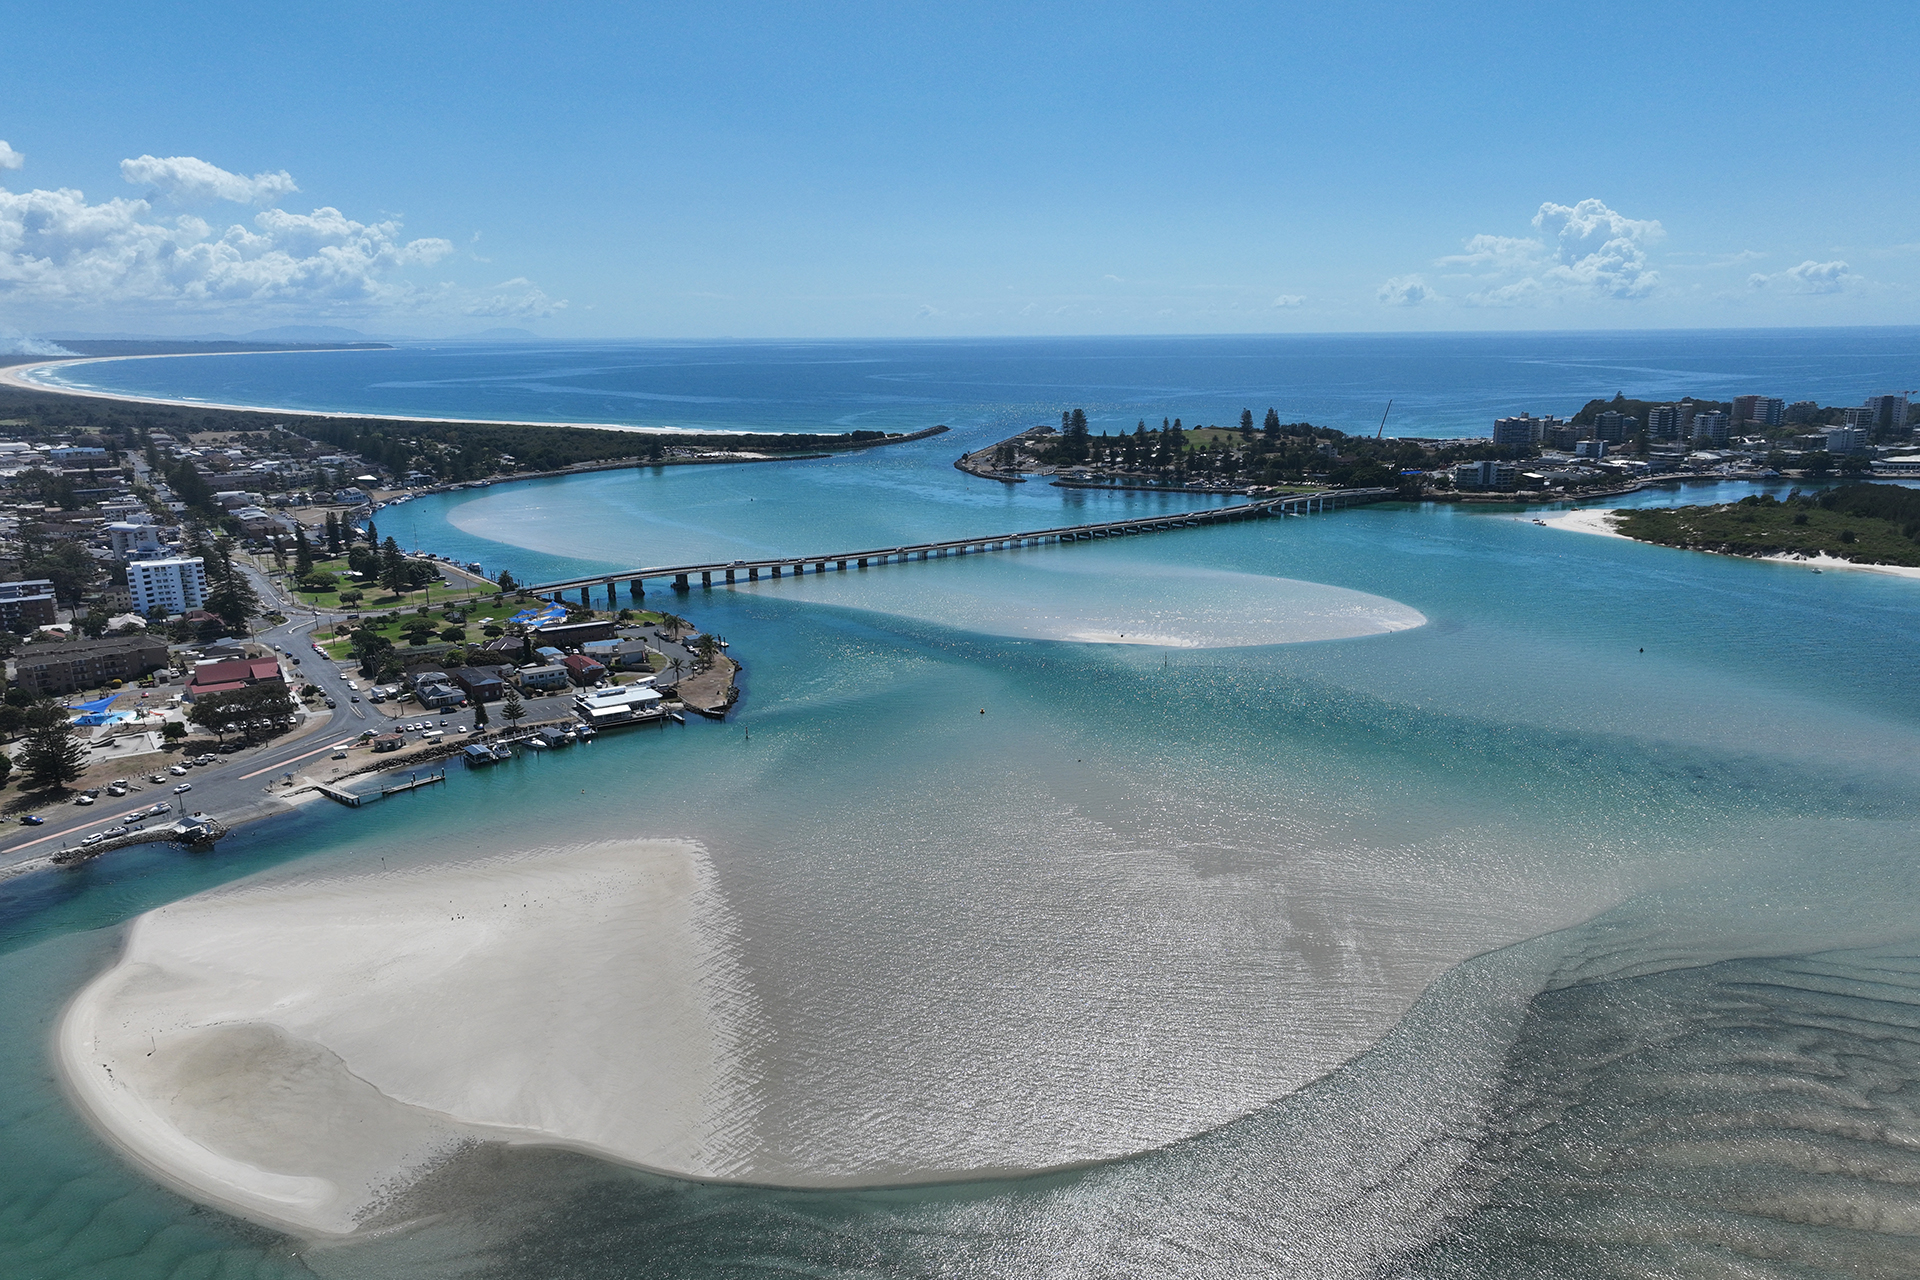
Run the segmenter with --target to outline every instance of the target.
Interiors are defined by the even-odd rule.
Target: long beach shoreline
[[[646,435],[711,435],[715,432],[683,427],[655,427],[599,422],[506,420],[460,417],[456,418],[403,414],[303,409],[212,401],[145,396],[42,382],[30,376],[41,370],[129,360],[203,358],[208,356],[322,354],[331,353],[334,348],[236,352],[194,352],[127,355],[62,357],[0,367],[0,385],[48,394],[64,395],[134,404],[283,415],[340,420],[411,422],[428,424],[583,428]],[[756,434],[751,432],[736,432],[727,434]]]

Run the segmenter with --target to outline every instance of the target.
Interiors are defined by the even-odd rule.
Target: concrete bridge
[[[1240,504],[1164,515],[890,547],[837,552],[829,554],[694,563],[617,571],[521,587],[525,592],[559,599],[564,592],[578,590],[581,605],[591,606],[591,589],[604,585],[609,609],[617,607],[617,583],[626,581],[632,598],[644,597],[646,580],[670,580],[674,591],[689,591],[697,574],[702,587],[712,587],[717,574],[726,583],[759,580],[763,573],[773,578],[848,569],[850,565],[860,568],[947,556],[1113,537],[1131,536],[1275,516],[1300,516],[1394,498],[1399,491],[1390,488],[1327,491],[1259,499]]]

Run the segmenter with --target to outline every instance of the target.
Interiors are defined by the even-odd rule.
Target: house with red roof
[[[224,661],[204,662],[196,665],[191,673],[183,696],[187,702],[208,694],[233,692],[263,683],[285,683],[277,660],[268,657]]]

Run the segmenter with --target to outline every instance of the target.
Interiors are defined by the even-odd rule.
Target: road
[[[37,859],[114,826],[129,815],[160,800],[172,801],[176,814],[202,811],[221,818],[237,814],[286,789],[284,781],[367,731],[386,732],[396,724],[426,720],[453,736],[473,727],[473,711],[468,707],[446,716],[407,704],[407,714],[392,719],[364,702],[352,701],[356,694],[336,662],[314,651],[309,635],[319,619],[306,616],[259,633],[259,641],[283,649],[288,659],[299,658],[297,681],[318,685],[336,700],[336,707],[310,714],[290,735],[229,755],[216,756],[213,764],[189,767],[185,777],[168,776],[164,784],[153,784],[140,775],[126,798],[101,797],[97,805],[58,804],[36,810],[46,821],[44,826],[0,826],[0,875],[12,866]],[[525,699],[528,722],[558,719],[572,714],[571,691],[552,696]],[[490,704],[491,730],[503,729],[498,703]],[[189,782],[192,790],[175,796],[173,787]]]
[[[410,704],[395,718],[360,700],[349,679],[364,684],[351,664],[342,664],[316,651],[310,636],[315,627],[330,621],[330,615],[301,605],[278,605],[289,621],[257,632],[254,639],[281,651],[293,685],[315,684],[335,700],[336,707],[309,712],[290,734],[231,755],[216,756],[213,764],[189,767],[186,776],[169,776],[162,785],[131,777],[130,795],[113,799],[103,794],[94,806],[60,803],[34,811],[46,820],[43,826],[0,825],[0,872],[80,842],[87,835],[118,825],[120,820],[163,799],[173,803],[175,815],[199,811],[223,818],[251,809],[266,798],[287,790],[284,780],[369,730],[386,733],[397,724],[425,720],[452,735],[470,730],[475,713],[467,707],[447,716]],[[524,699],[529,724],[572,715],[572,690],[547,697]],[[263,602],[282,599],[263,573],[243,565]],[[489,705],[491,731],[505,729],[496,703]],[[190,782],[191,791],[175,796],[173,787]]]

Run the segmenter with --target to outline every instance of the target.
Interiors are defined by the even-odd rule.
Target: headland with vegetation
[[[1766,494],[1751,495],[1729,504],[1623,510],[1614,515],[1613,528],[1629,538],[1673,547],[1749,557],[1829,557],[1863,565],[1920,566],[1920,491],[1896,485],[1861,483],[1843,485],[1818,494],[1793,491],[1782,501]]]

